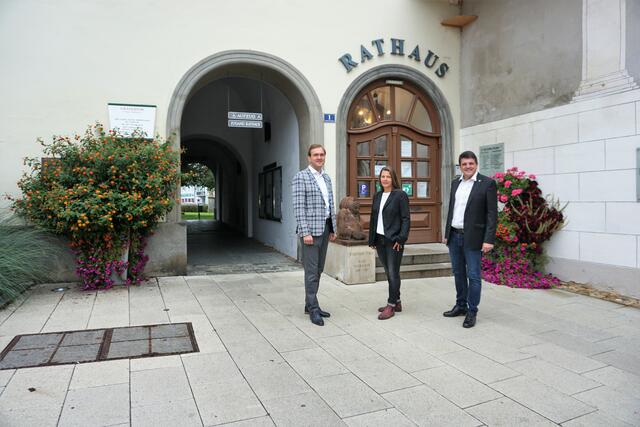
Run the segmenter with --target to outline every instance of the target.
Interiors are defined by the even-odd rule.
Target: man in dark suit
[[[452,309],[443,313],[444,317],[454,317],[466,314],[462,327],[469,328],[475,326],[481,291],[481,255],[492,250],[495,240],[497,217],[497,188],[494,180],[478,173],[478,159],[472,151],[464,151],[458,158],[462,176],[453,180],[451,187],[450,200],[445,231],[444,243],[448,245],[456,287],[456,304]]]

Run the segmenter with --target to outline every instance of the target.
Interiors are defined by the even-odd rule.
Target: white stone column
[[[635,89],[639,87],[628,73],[626,69],[626,0],[583,0],[583,44],[582,81],[573,98],[572,102]]]

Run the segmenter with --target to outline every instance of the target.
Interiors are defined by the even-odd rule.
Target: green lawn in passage
[[[197,220],[198,218],[198,213],[196,212],[183,212],[182,215],[182,220]],[[210,220],[214,219],[213,214],[212,212],[201,212],[200,215],[200,219],[203,220]]]

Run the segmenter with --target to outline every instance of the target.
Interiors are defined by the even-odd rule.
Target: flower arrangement
[[[28,158],[24,163],[32,169],[17,183],[22,192],[22,197],[13,201],[14,210],[32,223],[68,238],[77,260],[77,272],[85,289],[108,288],[114,284],[113,275],[127,273],[127,284],[138,283],[143,279],[143,271],[148,258],[144,252],[147,240],[161,217],[171,210],[174,202],[171,196],[179,180],[179,154],[172,150],[168,142],[157,139],[148,139],[140,133],[125,138],[116,131],[105,131],[100,123],[88,128],[85,134],[72,137],[56,136],[51,143],[41,142],[46,159]]]
[[[550,238],[553,233],[564,226],[563,208],[557,201],[544,198],[536,180],[536,176],[512,167],[503,173],[499,172],[493,176],[497,183],[498,199],[502,208],[499,213],[496,234],[496,243],[493,251],[482,259],[482,273],[485,280],[496,284],[522,288],[549,288],[558,284],[559,280],[552,275],[540,273],[546,260],[541,245]]]

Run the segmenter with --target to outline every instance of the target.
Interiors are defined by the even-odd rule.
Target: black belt
[[[464,234],[464,230],[463,229],[459,229],[455,228],[452,227],[452,231],[459,234]]]

